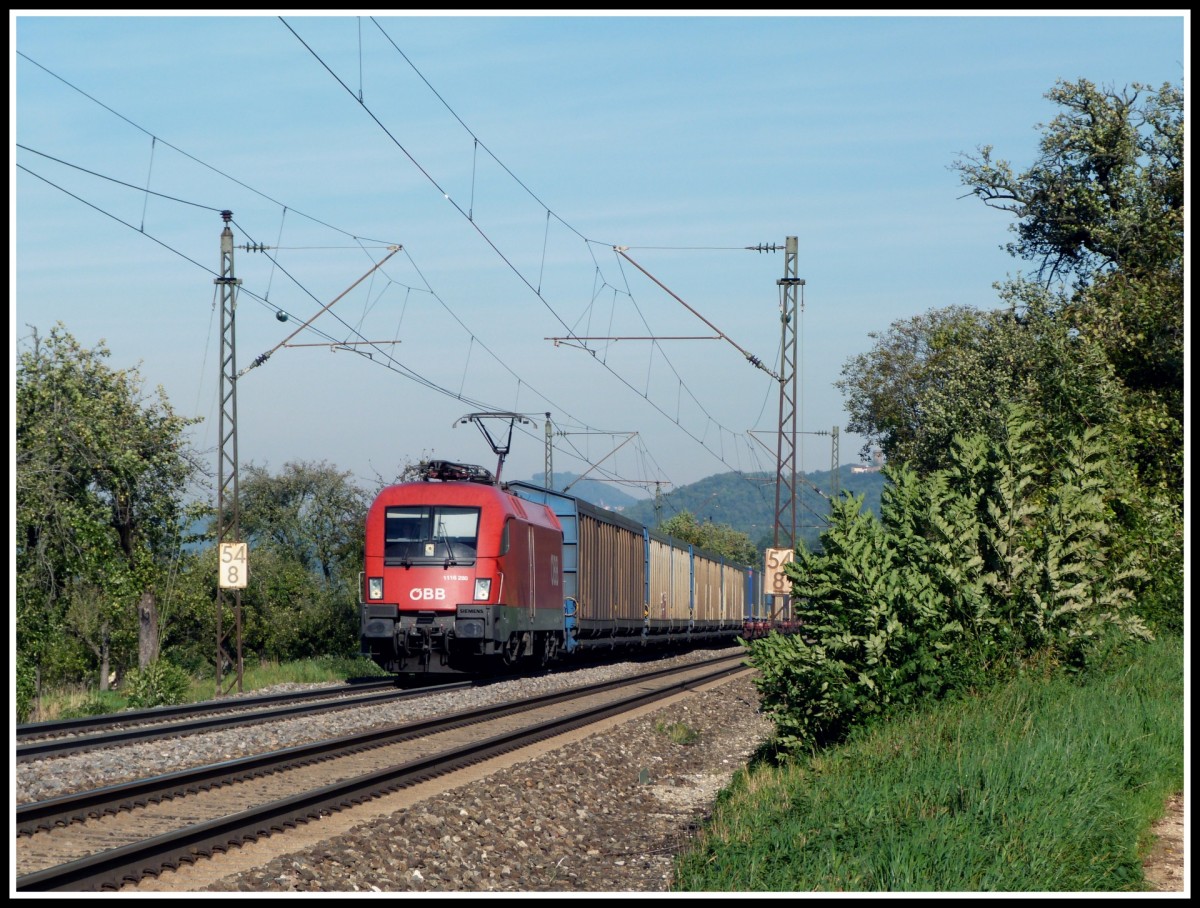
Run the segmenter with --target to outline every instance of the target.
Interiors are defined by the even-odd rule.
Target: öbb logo
[[[413,588],[409,594],[410,598],[414,601],[442,601],[446,599],[446,590],[439,588],[435,589],[431,588]]]

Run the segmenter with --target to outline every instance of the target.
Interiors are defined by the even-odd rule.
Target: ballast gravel
[[[500,892],[670,892],[674,854],[684,849],[709,813],[716,795],[772,732],[772,725],[758,710],[758,695],[749,678],[743,676],[425,800],[383,818],[367,821],[334,838],[207,885],[206,892]],[[22,803],[153,774],[290,746],[322,738],[636,673],[642,664],[624,663],[434,695],[414,703],[352,710],[74,756],[17,765],[18,800]],[[719,653],[703,650],[667,659],[666,664],[697,661]]]

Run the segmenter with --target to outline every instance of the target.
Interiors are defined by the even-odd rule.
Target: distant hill
[[[577,474],[553,472],[553,489],[560,491],[567,489],[567,494],[577,497],[603,508],[617,512],[626,513],[628,508],[638,503],[638,499],[624,492],[609,482],[586,479],[579,479]],[[537,485],[546,486],[544,471],[534,474],[529,481]]]
[[[729,472],[712,476],[663,494],[657,503],[653,500],[638,501],[626,508],[623,513],[652,527],[682,511],[688,511],[701,520],[727,525],[747,534],[760,550],[773,546],[775,517],[775,474],[742,474]],[[810,550],[820,549],[819,536],[829,511],[834,474],[830,471],[817,471],[796,476],[796,513],[797,537],[804,540]],[[839,492],[864,497],[864,509],[878,515],[884,482],[881,472],[852,472],[852,467],[843,465],[836,474]]]
[[[554,474],[554,488],[561,490],[570,485],[568,493],[601,507],[618,512],[653,527],[686,509],[700,520],[728,525],[747,534],[760,550],[773,546],[775,514],[775,474],[742,474],[731,472],[712,476],[662,494],[659,499],[635,498],[606,482],[578,478],[574,473]],[[797,534],[810,550],[820,549],[819,536],[829,511],[834,474],[830,471],[816,471],[796,476],[796,512]],[[836,475],[839,491],[864,497],[864,509],[879,515],[884,479],[880,472],[854,472],[852,467],[843,464]],[[544,486],[544,473],[536,473],[529,481]]]

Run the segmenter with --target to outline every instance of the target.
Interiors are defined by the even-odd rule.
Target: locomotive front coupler
[[[449,642],[447,634],[443,628],[435,626],[431,627],[413,626],[403,628],[398,625],[396,635],[398,648],[408,655],[422,654],[424,660],[428,660],[432,653],[447,654],[449,650]]]

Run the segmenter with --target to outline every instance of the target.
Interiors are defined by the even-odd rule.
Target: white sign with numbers
[[[221,543],[219,547],[220,552],[219,587],[225,589],[245,589],[248,570],[248,551],[247,542],[240,543]]]
[[[784,572],[784,565],[794,560],[794,549],[768,548],[765,553],[764,588],[765,594],[776,596],[790,596],[792,592],[792,585],[791,581]]]

